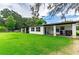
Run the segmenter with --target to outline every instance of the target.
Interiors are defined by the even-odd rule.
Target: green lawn
[[[0,33],[0,54],[5,54],[10,55],[8,54],[13,55],[24,55],[28,54],[33,55],[46,54],[50,54],[48,53],[59,51],[65,47],[66,46],[72,43],[72,40],[69,39],[65,37],[61,37],[55,36],[57,37],[52,36],[42,35],[26,34],[22,33],[17,33],[9,32],[11,33],[7,32],[5,33]]]

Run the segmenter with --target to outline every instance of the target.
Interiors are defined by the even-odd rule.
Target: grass
[[[19,33],[7,32],[5,33],[0,33],[0,54],[3,55],[37,55],[44,54],[48,54],[52,52],[60,51],[62,49],[66,46],[67,46],[73,42],[69,39],[65,37],[57,37],[59,36],[54,37],[54,36],[40,35],[29,34]]]

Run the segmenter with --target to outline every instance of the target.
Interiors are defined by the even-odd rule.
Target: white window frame
[[[35,31],[35,28],[33,27],[31,27],[31,31]]]
[[[40,27],[36,27],[36,32],[40,32],[41,30],[41,28]]]

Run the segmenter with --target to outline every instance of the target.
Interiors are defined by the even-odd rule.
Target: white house
[[[35,27],[29,27],[29,33],[36,34],[42,34],[43,36],[44,32],[44,26],[39,26]]]
[[[79,21],[75,21],[71,22],[64,22],[51,24],[46,24],[41,26],[33,27],[29,27],[29,33],[35,34],[39,34],[43,35],[46,34],[47,36],[47,34],[55,36],[58,35],[71,36],[73,37],[71,38],[76,38],[76,27],[78,26],[79,22]]]

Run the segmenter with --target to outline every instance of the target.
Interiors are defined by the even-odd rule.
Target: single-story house
[[[50,35],[54,35],[52,36],[61,35],[68,36],[72,36],[72,38],[76,38],[76,27],[79,26],[79,21],[71,21],[69,22],[63,22],[59,23],[47,24],[40,26],[33,27],[29,27],[29,33],[36,34],[40,34],[45,35],[43,34]]]

